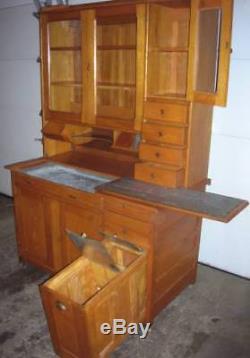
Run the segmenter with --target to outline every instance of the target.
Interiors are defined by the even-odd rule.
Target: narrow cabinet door
[[[42,14],[41,19],[41,42],[42,64],[43,88],[43,98],[44,120],[67,120],[76,122],[80,122],[81,118],[82,104],[82,63],[81,40],[81,24],[79,12],[70,12],[66,14]]]
[[[15,203],[16,222],[17,230],[17,238],[19,254],[23,259],[40,266],[51,271],[54,271],[53,262],[53,258],[52,239],[49,231],[50,223],[46,220],[47,216],[46,212],[49,208],[49,201],[44,197],[35,191],[21,188],[16,188]]]
[[[82,122],[91,124],[94,123],[100,127],[132,131],[140,130],[142,121],[143,111],[144,87],[145,60],[146,14],[146,5],[127,5],[116,7],[101,7],[94,10],[86,10],[81,13],[82,25],[83,89],[83,103]]]
[[[233,0],[192,0],[191,17],[190,40],[189,70],[188,87],[188,96],[190,100],[215,105],[225,106],[227,101],[228,83],[229,69],[231,49],[231,39]]]

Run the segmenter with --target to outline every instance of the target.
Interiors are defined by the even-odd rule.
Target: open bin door
[[[69,233],[70,238],[79,246],[84,246],[82,256],[39,287],[41,294],[55,351],[62,357],[76,357],[83,358],[102,357],[106,356],[118,346],[126,336],[110,334],[106,335],[101,332],[101,325],[106,322],[112,327],[112,319],[122,319],[129,323],[137,323],[144,322],[146,313],[147,290],[146,275],[146,252],[130,244],[117,239],[106,239],[100,242],[82,237],[73,233]]]

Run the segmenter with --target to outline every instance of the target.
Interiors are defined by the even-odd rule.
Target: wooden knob
[[[160,153],[158,152],[156,152],[155,155],[158,159],[160,157]]]
[[[162,115],[166,114],[165,113],[164,109],[160,109],[160,114]]]
[[[158,133],[159,138],[160,137],[164,136],[163,135],[163,134],[160,130]]]

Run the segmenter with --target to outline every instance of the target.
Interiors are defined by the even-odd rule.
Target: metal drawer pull
[[[57,309],[61,311],[66,311],[67,309],[66,305],[59,301],[58,302],[57,300],[55,304]]]

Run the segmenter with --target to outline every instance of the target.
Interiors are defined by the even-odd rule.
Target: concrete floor
[[[125,358],[161,357],[169,358],[250,358],[250,282],[246,280],[201,265],[199,265],[197,284],[188,288],[162,312],[155,321],[150,333],[146,340],[140,340],[137,336],[129,337],[126,342],[111,356]],[[41,303],[38,290],[38,284],[44,281],[47,276],[37,269],[27,265],[23,265],[18,262],[16,251],[14,225],[12,211],[12,200],[0,195],[0,335],[0,358],[18,358],[22,357],[35,358],[44,358],[57,357],[53,352]]]

